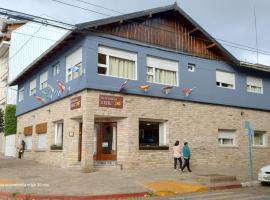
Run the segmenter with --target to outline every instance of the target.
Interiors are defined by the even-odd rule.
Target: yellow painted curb
[[[183,183],[175,181],[170,181],[166,180],[164,181],[160,181],[152,182],[145,184],[145,187],[154,191],[154,194],[158,196],[167,196],[179,194],[184,193],[201,192],[208,191],[208,186],[190,184],[188,183]]]

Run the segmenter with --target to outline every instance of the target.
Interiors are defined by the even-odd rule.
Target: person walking
[[[188,170],[190,172],[191,172],[190,165],[189,167],[189,162],[191,155],[190,148],[189,150],[188,142],[186,142],[185,141],[184,146],[182,149],[183,156],[184,160],[184,164],[181,170],[182,170],[182,173],[185,168],[186,166]]]
[[[24,153],[25,147],[25,142],[26,141],[22,140],[20,145],[19,146],[19,159],[22,159]]]
[[[174,146],[173,148],[174,164],[174,170],[177,171],[177,161],[179,161],[179,170],[182,170],[182,165],[181,152],[181,148],[179,142],[180,141],[176,141]]]

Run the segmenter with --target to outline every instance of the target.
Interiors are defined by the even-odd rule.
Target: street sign
[[[248,137],[249,155],[249,168],[251,181],[253,178],[253,168],[252,153],[252,138],[254,134],[254,129],[252,123],[248,121],[245,121],[245,135],[249,136]]]
[[[245,121],[245,135],[248,135],[246,136],[250,135],[254,135],[254,129],[252,123],[249,121]]]

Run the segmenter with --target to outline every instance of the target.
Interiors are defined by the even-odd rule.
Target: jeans
[[[178,168],[182,170],[182,161],[181,157],[177,158],[174,158],[174,169],[177,169],[177,159],[179,162],[180,166],[179,167],[181,168]]]
[[[185,168],[186,166],[188,170],[190,172],[191,172],[189,164],[189,160],[191,159],[187,158],[189,159],[184,158],[184,164],[182,168],[182,172]]]

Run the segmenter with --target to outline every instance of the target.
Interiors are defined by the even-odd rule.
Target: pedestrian
[[[190,165],[189,167],[189,162],[191,155],[190,148],[189,150],[188,142],[185,142],[183,148],[182,147],[182,152],[184,160],[184,164],[182,168],[182,173],[185,168],[186,166],[188,170],[190,172],[191,172]]]
[[[18,155],[19,159],[22,159],[24,153],[25,147],[25,142],[26,141],[22,140],[20,145],[19,146],[19,157]]]
[[[174,164],[174,170],[177,171],[177,161],[179,161],[179,170],[182,170],[182,165],[181,152],[181,148],[179,142],[180,141],[176,141],[174,146],[173,148]]]

